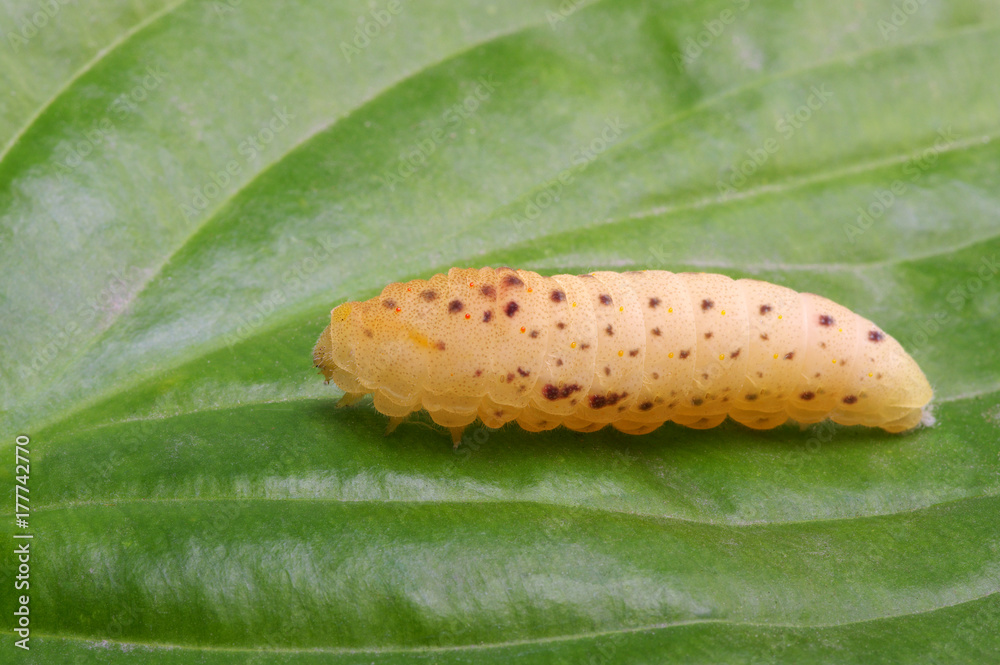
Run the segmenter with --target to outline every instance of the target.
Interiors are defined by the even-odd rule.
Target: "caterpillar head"
[[[330,380],[347,393],[359,395],[378,389],[394,395],[395,382],[407,378],[407,371],[418,365],[422,367],[422,359],[414,357],[418,348],[409,343],[409,339],[401,336],[399,321],[394,318],[395,302],[390,300],[379,301],[375,299],[365,302],[347,302],[332,310],[330,323],[321,335],[313,351],[314,365]]]
[[[340,378],[344,373],[351,355],[349,345],[350,336],[349,331],[352,321],[351,315],[357,303],[349,302],[340,305],[331,311],[331,321],[321,334],[313,350],[314,365],[321,371],[327,380],[335,380],[341,388],[348,390],[341,383]]]

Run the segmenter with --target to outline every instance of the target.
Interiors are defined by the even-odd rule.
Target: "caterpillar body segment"
[[[542,276],[529,270],[456,268],[428,279],[388,285],[378,297],[364,302],[349,302],[336,307],[314,350],[314,364],[352,399],[372,392],[376,409],[391,417],[392,428],[411,412],[425,408],[437,424],[450,428],[457,443],[463,428],[478,418],[493,429],[511,421],[532,432],[561,426],[589,432],[610,425],[624,432],[642,435],[669,421],[695,428],[713,428],[728,416],[752,429],[770,429],[790,419],[809,424],[829,418],[841,424],[876,426],[895,433],[917,426],[933,393],[921,369],[893,338],[863,317],[823,297],[751,279],[734,280],[720,274],[653,271]]]

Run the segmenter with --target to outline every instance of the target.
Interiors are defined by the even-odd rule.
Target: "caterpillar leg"
[[[462,440],[463,433],[467,426],[463,426],[453,427],[448,428],[451,433],[453,441],[453,446],[456,450],[458,448]]]
[[[343,396],[336,404],[337,407],[344,407],[349,406],[357,402],[364,397],[366,393],[356,393],[346,392]]]
[[[399,417],[390,417],[389,422],[387,426],[385,431],[385,435],[387,436],[394,432],[399,425],[406,421],[407,418],[404,416]]]

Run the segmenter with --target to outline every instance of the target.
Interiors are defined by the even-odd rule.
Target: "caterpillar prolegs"
[[[825,298],[757,280],[731,278],[718,274],[657,271],[610,272],[546,277],[523,269],[451,269],[447,275],[388,285],[377,298],[337,306],[313,351],[314,364],[346,393],[341,404],[373,392],[375,409],[391,417],[390,430],[411,412],[426,408],[434,422],[451,429],[456,445],[464,428],[478,418],[493,429],[513,420],[530,432],[564,426],[577,431],[595,431],[609,424],[626,433],[645,434],[669,420],[693,428],[713,428],[728,416],[751,428],[768,430],[790,419],[809,424],[830,418],[841,424],[876,426],[895,433],[917,426],[933,391],[919,367],[894,339],[868,320]]]

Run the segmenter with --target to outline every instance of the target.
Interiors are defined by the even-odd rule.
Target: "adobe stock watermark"
[[[27,46],[30,41],[55,19],[65,5],[71,4],[77,4],[76,0],[45,0],[36,4],[37,10],[23,17],[20,22],[17,32],[8,31],[6,36],[8,44],[14,53]]]
[[[392,23],[394,17],[399,15],[403,8],[399,0],[389,0],[384,9],[372,7],[367,15],[359,16],[350,42],[341,41],[339,47],[347,62],[349,63],[371,45],[373,39],[378,38],[382,31]]]
[[[974,614],[966,616],[956,623],[951,623],[947,635],[948,641],[936,645],[937,650],[943,651],[948,659],[939,660],[934,653],[929,662],[942,665],[968,661],[970,655],[968,651],[964,651],[960,647],[971,647],[973,652],[977,654],[983,654],[982,647],[984,636],[994,632],[996,619],[995,610],[991,602],[996,594],[996,589],[1000,587],[1000,581],[994,569],[990,575],[993,585],[994,593],[974,601],[978,606]],[[994,542],[988,546],[995,555],[1000,555]]]
[[[284,131],[295,117],[284,107],[280,109],[274,107],[272,115],[256,132],[246,135],[236,148],[237,156],[243,159],[233,158],[226,162],[223,168],[211,173],[203,184],[193,189],[193,193],[188,201],[179,205],[181,211],[188,223],[195,220],[199,214],[207,210],[210,204],[220,197],[237,176],[241,174],[244,166],[250,164],[275,140],[276,136]]]
[[[901,344],[912,352],[916,349],[922,348],[946,326],[952,321],[954,316],[988,284],[993,280],[1000,268],[1000,255],[994,254],[990,256],[983,256],[976,267],[972,269],[975,273],[962,282],[951,287],[944,299],[951,309],[939,308],[921,320],[904,335],[900,337]]]
[[[914,15],[924,6],[927,4],[927,0],[905,0],[893,4],[892,11],[887,18],[880,18],[876,24],[882,36],[883,40],[888,41],[890,36],[902,29],[910,19]]]
[[[83,327],[105,313],[120,311],[127,303],[130,296],[144,280],[147,273],[134,265],[120,271],[112,270],[107,273],[112,277],[97,297],[78,305],[72,315],[63,317],[64,324],[58,329],[45,336],[47,343],[33,354],[30,364],[20,364],[18,370],[21,378],[25,379],[40,373],[54,360],[73,343],[75,338],[83,331]]]
[[[115,121],[125,119],[130,114],[138,110],[140,104],[147,100],[151,94],[170,76],[158,66],[148,66],[145,75],[138,84],[128,91],[118,95],[108,107],[108,113],[102,118],[91,123],[91,128],[84,132],[82,136],[66,146],[64,155],[57,161],[57,167],[64,175],[80,166],[98,147],[108,144],[115,138],[117,131]]]
[[[812,87],[806,100],[793,111],[785,113],[776,123],[774,128],[778,136],[768,138],[760,146],[746,150],[747,158],[737,164],[732,164],[726,167],[729,171],[728,176],[716,181],[718,192],[724,197],[736,194],[760,168],[769,161],[770,157],[781,150],[783,144],[790,140],[802,127],[812,119],[813,115],[824,107],[835,94],[824,84]]]
[[[732,0],[736,8],[722,10],[716,17],[704,20],[703,25],[705,29],[700,31],[696,34],[687,38],[682,45],[680,51],[676,51],[672,54],[672,58],[679,71],[684,71],[685,65],[690,65],[696,60],[726,31],[727,27],[735,23],[738,14],[746,11],[751,4],[750,0]]]
[[[258,329],[263,326],[266,319],[281,305],[287,301],[289,294],[303,290],[311,275],[334,256],[339,246],[335,237],[327,236],[316,239],[316,247],[310,255],[298,261],[281,274],[281,286],[273,289],[267,293],[249,308],[236,316],[238,324],[233,332],[225,334],[224,339],[227,347],[231,348],[237,344],[246,340]]]
[[[21,639],[14,642],[16,647],[30,651],[30,583],[30,566],[34,534],[26,532],[12,534],[15,541],[14,555],[17,560],[17,573],[13,585],[15,590],[22,593],[16,596],[18,610],[13,611],[16,627],[12,630]],[[28,530],[32,510],[37,509],[37,504],[32,508],[30,496],[30,463],[32,454],[29,446],[33,447],[28,436],[20,435],[15,437],[14,482],[13,488],[15,525],[22,530]]]
[[[896,202],[909,191],[911,185],[919,180],[925,172],[935,164],[939,155],[952,147],[958,139],[950,126],[943,130],[938,130],[934,145],[924,150],[918,155],[907,160],[902,169],[904,177],[894,180],[886,187],[875,191],[869,203],[865,206],[856,207],[857,218],[854,224],[845,224],[843,229],[849,242],[855,244],[858,238],[870,229],[877,220],[881,219]]]
[[[558,25],[566,20],[579,9],[588,4],[588,0],[563,0],[558,7],[556,11],[546,10],[545,15],[547,21],[553,30],[557,29]]]
[[[574,181],[576,177],[584,171],[604,152],[620,140],[626,126],[617,116],[613,119],[607,119],[598,135],[587,144],[576,149],[571,158],[572,166],[561,171],[530,196],[520,212],[511,215],[510,221],[516,232],[520,233],[525,227],[535,222],[543,212],[559,201],[562,191]]]
[[[378,177],[382,185],[394,191],[395,187],[425,167],[431,155],[447,140],[455,137],[455,132],[465,121],[479,110],[483,104],[487,103],[500,85],[490,74],[478,78],[472,92],[459,102],[447,108],[441,115],[446,127],[439,127],[431,131],[429,135],[421,139],[409,147],[400,154],[395,168],[386,170]]]

